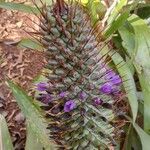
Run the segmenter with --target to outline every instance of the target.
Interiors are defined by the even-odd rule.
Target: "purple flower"
[[[106,79],[108,79],[108,80],[115,76],[117,74],[112,70],[108,70],[106,73]]]
[[[94,98],[93,101],[94,101],[94,105],[101,105],[103,102],[104,101],[99,98]]]
[[[64,106],[64,110],[65,112],[69,112],[75,108],[76,106],[75,102],[72,100],[70,100],[66,102]]]
[[[36,85],[37,86],[37,90],[40,91],[46,91],[48,87],[48,83],[44,82],[41,82]]]
[[[87,95],[83,90],[81,93],[80,91],[79,98],[82,100],[86,100],[84,99],[88,96]]]
[[[113,90],[113,84],[109,82],[106,82],[108,83],[104,83],[100,88],[100,91],[106,94],[111,94]]]
[[[61,91],[63,92],[60,92],[59,96],[62,98],[66,97],[67,96],[67,92]]]
[[[49,104],[47,103],[51,102],[52,98],[50,94],[42,94],[39,98],[41,102],[45,103],[43,104]]]
[[[111,83],[115,85],[119,85],[122,81],[119,75],[115,75],[117,74],[113,71],[112,70],[108,70],[107,74],[106,75],[106,79],[110,81]]]
[[[116,75],[114,76],[109,80],[114,84],[117,85],[119,85],[122,81],[119,75]]]

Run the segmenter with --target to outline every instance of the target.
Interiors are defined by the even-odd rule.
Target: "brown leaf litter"
[[[26,14],[21,12],[8,10],[0,9],[0,63],[0,113],[5,117],[8,124],[9,130],[11,134],[14,146],[15,146],[15,150],[23,150],[24,148],[25,140],[26,136],[25,119],[18,106],[15,99],[12,95],[10,90],[5,83],[5,81],[6,77],[12,80],[19,85],[24,89],[29,92],[32,85],[32,80],[39,74],[46,62],[44,54],[35,50],[35,51],[29,49],[17,48],[16,44],[23,38],[25,38],[30,37],[23,30],[31,31],[31,29],[25,25],[25,22],[29,25],[34,27],[32,22],[26,18]],[[28,16],[32,19],[30,20],[34,20],[36,19],[32,14]]]

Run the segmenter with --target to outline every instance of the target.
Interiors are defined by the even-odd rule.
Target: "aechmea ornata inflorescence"
[[[66,2],[62,0],[58,0],[50,6],[44,6],[41,11],[40,28],[39,34],[41,44],[45,47],[48,60],[47,68],[52,72],[47,76],[48,82],[42,82],[37,85],[37,90],[41,91],[41,93],[37,99],[44,103],[43,108],[47,114],[46,117],[50,118],[49,128],[51,132],[50,137],[58,144],[60,149],[81,150],[85,149],[88,150],[107,149],[112,146],[115,146],[117,142],[116,140],[119,133],[119,129],[114,122],[118,119],[116,111],[120,109],[115,106],[116,101],[120,100],[122,92],[122,79],[114,70],[109,67],[106,57],[109,54],[101,55],[102,42],[97,41],[97,38],[100,34],[92,27],[90,18],[85,9],[77,2],[72,1]]]

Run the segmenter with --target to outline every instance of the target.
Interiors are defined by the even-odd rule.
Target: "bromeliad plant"
[[[141,145],[144,150],[148,150],[149,146],[146,144],[150,142],[150,137],[135,123],[138,110],[137,94],[133,77],[135,69],[140,68],[136,61],[137,59],[132,56],[132,51],[134,47],[133,42],[135,40],[136,49],[138,47],[137,38],[133,39],[134,34],[139,35],[137,25],[144,25],[143,21],[136,22],[137,19],[133,14],[130,18],[130,13],[135,9],[129,3],[127,6],[127,0],[115,1],[112,6],[106,13],[101,26],[99,23],[99,10],[97,5],[99,2],[95,0],[93,5],[92,0],[84,7],[80,2],[72,0],[68,1],[60,0],[55,0],[50,5],[46,5],[42,2],[42,8],[40,8],[34,3],[37,8],[25,10],[38,14],[39,24],[40,30],[36,31],[34,36],[36,41],[44,48],[47,56],[48,63],[46,67],[49,71],[45,74],[46,80],[36,84],[36,93],[38,90],[39,95],[34,98],[42,103],[41,109],[38,104],[32,102],[30,98],[19,88],[11,82],[8,82],[14,94],[19,105],[27,118],[27,124],[28,132],[26,149],[35,150],[44,148],[46,149],[87,149],[91,150],[98,149],[102,150],[109,149],[125,149],[129,150],[132,148],[136,149],[135,144],[129,142],[137,140],[130,138],[136,134],[132,127],[125,122],[132,123],[140,138],[141,142],[139,149]],[[130,67],[125,62],[127,59],[136,59]],[[127,103],[127,99],[129,102],[133,120],[126,116],[131,114]],[[117,48],[127,52],[117,52],[113,50]],[[146,83],[144,78],[140,75],[141,83]],[[14,5],[16,9],[21,9],[19,5]],[[145,61],[142,61],[142,67],[145,67]],[[35,135],[39,142],[33,140]],[[86,8],[95,10],[90,12]],[[124,43],[121,46],[121,37]],[[55,148],[52,146],[52,142],[55,143]],[[116,36],[110,37],[116,32]],[[30,47],[28,43],[24,46]],[[145,25],[145,30],[149,32]],[[37,147],[32,143],[37,143]],[[141,61],[143,59],[138,55]],[[144,92],[147,98],[148,94]],[[113,9],[114,4],[117,6]],[[137,4],[137,1],[132,4]],[[31,131],[33,134],[29,135]],[[122,132],[124,136],[122,139]],[[103,26],[107,23],[106,27]],[[135,28],[135,34],[133,30]],[[33,37],[33,32],[31,36]],[[124,117],[128,119],[127,121]],[[148,130],[148,122],[147,127]]]
[[[40,27],[40,31],[35,34],[40,34],[40,42],[46,50],[48,58],[48,63],[47,68],[51,70],[51,73],[47,75],[48,82],[44,83],[39,83],[36,89],[42,92],[38,98],[42,102],[47,105],[41,107],[45,110],[47,118],[50,118],[49,128],[51,132],[51,138],[63,149],[106,149],[117,144],[116,140],[120,136],[119,127],[115,123],[118,119],[118,114],[121,110],[116,107],[116,103],[122,99],[121,95],[123,94],[121,86],[123,81],[121,77],[108,66],[110,61],[108,58],[109,51],[102,55],[102,46],[107,45],[102,41],[97,41],[97,36],[100,36],[101,32],[96,32],[86,11],[80,3],[74,1],[68,2],[58,0],[50,6],[43,7],[41,11]]]

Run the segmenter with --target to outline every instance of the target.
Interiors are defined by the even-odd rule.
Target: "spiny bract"
[[[96,36],[94,32],[94,29],[91,24],[90,18],[84,8],[78,2],[70,2],[64,3],[64,1],[58,1],[51,6],[44,6],[41,12],[42,16],[40,24],[40,28],[41,42],[47,51],[47,54],[49,59],[47,67],[52,71],[47,77],[49,82],[45,83],[38,83],[37,88],[41,93],[38,99],[47,105],[43,107],[51,121],[48,127],[51,131],[50,135],[59,146],[60,149],[75,149],[82,150],[84,149],[89,150],[106,149],[116,144],[114,136],[118,136],[117,127],[114,126],[113,121],[117,118],[115,112],[116,108],[114,104],[119,98],[119,94],[121,93],[121,85],[122,81],[119,75],[116,74],[113,70],[108,67],[108,63],[106,60],[106,55],[102,56],[100,52],[101,48],[101,43],[96,40]]]

